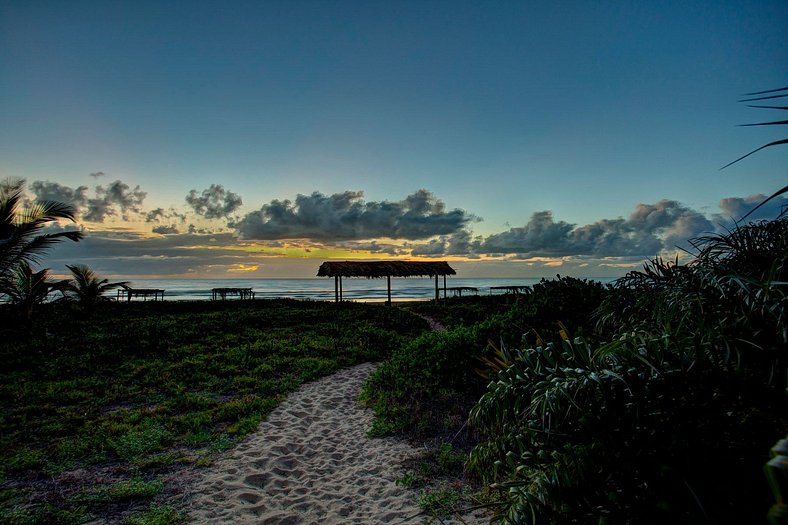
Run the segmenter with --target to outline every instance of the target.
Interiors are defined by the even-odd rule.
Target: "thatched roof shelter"
[[[364,277],[368,278],[397,277],[413,277],[455,275],[456,273],[446,261],[434,262],[408,261],[346,261],[342,262],[323,262],[318,271],[317,276],[322,277]]]
[[[335,277],[335,298],[338,303],[342,297],[342,277],[387,278],[388,290],[388,303],[391,304],[391,277],[435,277],[435,285],[436,301],[439,297],[438,290],[438,276],[444,276],[444,296],[446,285],[446,275],[456,275],[455,270],[445,261],[430,262],[414,261],[345,261],[341,262],[324,262],[319,268],[317,277]]]

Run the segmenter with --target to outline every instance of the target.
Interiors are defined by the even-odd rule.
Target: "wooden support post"
[[[444,299],[448,298],[447,297],[447,292],[446,279],[446,275],[444,275],[443,278],[443,283]]]
[[[435,278],[435,300],[437,304],[439,301],[439,289],[438,280],[438,276],[436,273]]]
[[[343,301],[343,289],[342,278],[340,275],[339,280],[339,293],[340,301]]]
[[[335,276],[335,302],[339,303],[339,276]]]
[[[387,298],[388,296],[387,305],[391,307],[391,276],[387,276]]]

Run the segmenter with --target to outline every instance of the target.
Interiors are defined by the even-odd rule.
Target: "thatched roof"
[[[320,266],[317,276],[324,277],[355,277],[378,278],[389,276],[396,277],[408,277],[446,275],[455,275],[456,273],[446,261],[434,262],[404,261],[346,261],[342,262],[325,262]]]

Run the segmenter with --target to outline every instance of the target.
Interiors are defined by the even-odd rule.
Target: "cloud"
[[[186,216],[173,208],[166,210],[162,208],[157,208],[150,211],[145,214],[145,222],[151,223],[156,222],[160,222],[176,220],[182,223],[186,222]]]
[[[223,273],[225,268],[237,263],[250,263],[250,254],[234,251],[235,240],[231,234],[199,235],[179,234],[153,235],[124,229],[103,229],[89,232],[80,243],[58,243],[48,254],[42,266],[51,268],[55,271],[65,271],[65,265],[77,263],[86,264],[103,275],[115,275],[123,277],[135,275],[183,275],[210,272],[214,268]]]
[[[587,255],[601,257],[613,256],[617,257],[628,256],[650,257],[662,251],[686,245],[686,240],[714,230],[712,223],[700,213],[672,200],[661,200],[654,204],[638,204],[629,218],[605,219],[580,227],[564,221],[556,221],[551,211],[541,211],[534,213],[526,224],[487,236],[473,238],[466,229],[414,247],[410,253],[415,256],[438,256],[453,255],[476,256],[481,255],[498,256],[509,255],[519,260],[530,259],[537,257],[558,257]]]
[[[570,249],[568,253],[587,254],[602,256],[652,256],[664,250],[674,249],[678,246],[686,248],[687,240],[715,230],[713,224],[702,214],[675,201],[664,199],[654,204],[638,204],[628,219],[601,220],[574,230],[570,236]]]
[[[248,265],[241,263],[237,263],[232,267],[227,269],[227,272],[256,272],[260,265]]]
[[[141,206],[147,194],[137,186],[133,189],[119,179],[105,186],[95,186],[96,197],[88,200],[86,209],[82,215],[82,219],[89,222],[104,222],[105,218],[119,216],[124,220],[129,220],[130,214],[142,214]]]
[[[446,241],[442,238],[437,240],[435,239],[431,240],[427,243],[415,246],[411,251],[411,255],[415,256],[426,257],[442,256],[446,254],[447,250]]]
[[[514,227],[504,232],[488,236],[481,244],[477,246],[477,250],[483,253],[529,253],[547,255],[560,255],[566,253],[569,249],[569,233],[573,230],[573,225],[563,221],[555,222],[551,211],[542,211],[534,213],[528,223],[521,227]]]
[[[87,205],[88,199],[87,194],[88,186],[80,186],[76,188],[71,188],[55,182],[45,181],[35,181],[30,184],[29,189],[34,193],[36,200],[45,201],[56,201],[68,204],[79,210]]]
[[[209,188],[204,190],[199,196],[196,190],[192,189],[185,199],[187,203],[197,214],[209,219],[227,217],[238,209],[242,204],[242,200],[240,196],[230,191],[224,189],[222,185],[212,184]]]
[[[416,240],[455,233],[464,227],[474,218],[461,209],[446,211],[444,203],[427,190],[420,190],[399,201],[363,201],[363,192],[346,191],[328,196],[318,192],[307,195],[298,194],[294,202],[287,200],[273,200],[258,211],[248,214],[239,221],[231,225],[243,239],[274,240],[279,239],[309,239],[319,241],[359,240],[381,238]]]
[[[734,220],[739,220],[761,203],[769,197],[763,194],[758,194],[745,197],[733,197],[721,199],[719,205],[723,213],[713,215],[715,222],[725,225],[729,225]],[[751,215],[747,217],[747,221],[767,219],[773,219],[779,216],[784,210],[788,209],[788,197],[780,195],[771,200],[762,206]]]
[[[30,185],[30,189],[35,195],[37,200],[54,200],[69,204],[75,207],[82,220],[100,223],[109,217],[119,216],[128,221],[131,214],[142,214],[142,204],[147,194],[137,186],[133,189],[118,179],[104,187],[100,185],[94,187],[94,197],[88,197],[88,189],[85,185],[73,188],[49,181],[35,181]]]
[[[338,243],[336,247],[357,251],[364,251],[377,254],[400,255],[404,253],[401,247],[393,244],[385,243],[381,243],[375,240],[368,242],[356,242],[354,241]]]
[[[179,234],[180,232],[176,225],[173,224],[169,225],[162,225],[154,227],[151,232],[164,235]]]

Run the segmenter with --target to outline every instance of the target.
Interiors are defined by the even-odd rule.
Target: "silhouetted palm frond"
[[[41,233],[43,228],[54,221],[63,220],[75,221],[76,211],[72,206],[57,201],[37,201],[26,207],[23,206],[24,180],[8,180],[0,184],[0,276],[8,276],[23,263],[36,262],[43,253],[54,244],[64,239],[79,241],[85,235],[80,231],[64,231],[52,233]]]
[[[779,98],[788,97],[788,87],[785,87],[763,91],[744,94],[745,97],[755,97],[753,98],[747,98],[739,100],[739,102],[748,102]],[[755,149],[720,168],[720,170],[724,169],[748,157],[753,154],[770,147],[778,145],[788,144],[788,139],[780,139],[769,143]],[[741,126],[758,126],[787,125],[788,121],[774,121],[751,124],[745,124]],[[784,110],[788,108],[783,106],[771,106],[749,105],[749,107],[768,109],[773,109]]]
[[[113,283],[109,283],[107,279],[102,278],[93,270],[85,265],[75,264],[77,265],[66,265],[72,274],[72,279],[65,281],[62,287],[64,292],[68,297],[72,297],[78,301],[83,308],[88,309],[105,299],[104,294],[120,286],[127,284],[127,281]]]

